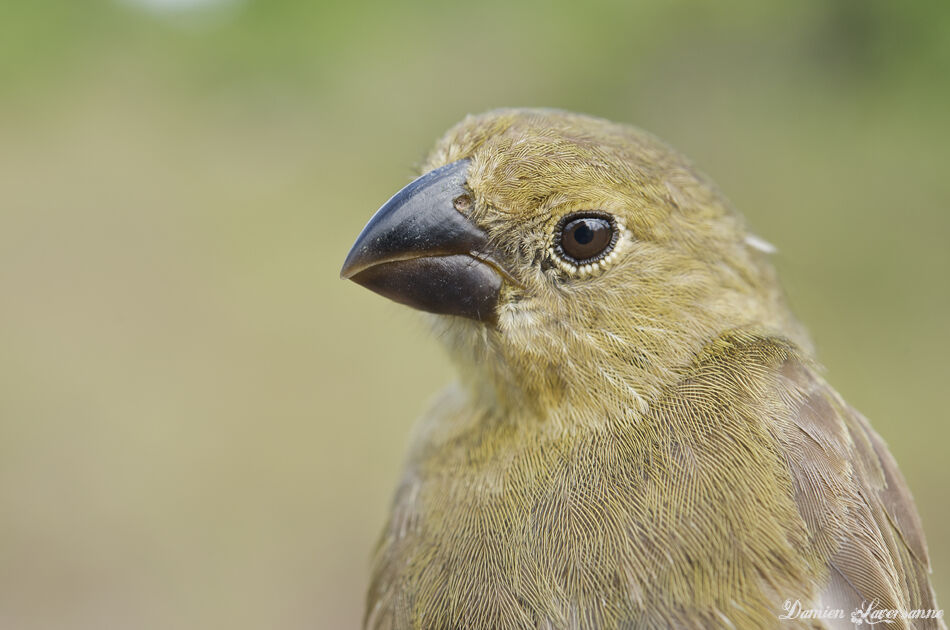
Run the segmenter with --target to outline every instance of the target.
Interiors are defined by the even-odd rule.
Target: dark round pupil
[[[574,230],[574,238],[579,244],[586,245],[592,241],[594,237],[594,230],[589,226],[587,221],[585,221]]]
[[[585,262],[595,259],[609,247],[612,241],[613,231],[611,222],[603,218],[586,216],[578,218],[568,222],[564,225],[561,236],[561,247],[564,253],[578,262]]]

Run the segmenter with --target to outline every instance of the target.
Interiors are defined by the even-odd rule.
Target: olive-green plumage
[[[472,198],[458,209],[486,235],[502,280],[491,324],[451,315],[430,316],[459,369],[459,383],[444,393],[415,430],[406,469],[375,559],[365,624],[369,629],[804,628],[852,628],[848,620],[779,619],[785,600],[800,600],[804,607],[851,610],[875,598],[879,608],[935,609],[923,532],[910,495],[886,447],[864,418],[824,382],[813,362],[808,337],[787,309],[766,252],[714,185],[671,148],[641,130],[585,116],[545,110],[504,110],[467,118],[437,143],[423,171],[468,159],[467,189]],[[584,270],[558,262],[551,246],[562,217],[581,210],[608,213],[620,233],[611,260]],[[944,628],[942,622],[895,620],[888,628]]]

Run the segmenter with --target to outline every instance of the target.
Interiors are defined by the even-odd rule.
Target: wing
[[[862,415],[852,408],[803,361],[790,355],[780,369],[791,415],[778,423],[779,438],[793,478],[796,505],[808,528],[811,541],[827,559],[829,580],[821,596],[821,606],[851,611],[875,601],[877,609],[929,610],[937,608],[929,577],[930,567],[922,526],[909,490],[885,444]],[[889,628],[946,629],[942,620],[918,619],[910,621],[896,620]]]

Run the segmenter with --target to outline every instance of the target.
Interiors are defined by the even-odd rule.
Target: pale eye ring
[[[555,230],[554,247],[555,253],[566,262],[578,266],[594,263],[601,260],[610,254],[617,242],[619,234],[614,216],[606,213],[593,211],[570,213],[560,219]]]

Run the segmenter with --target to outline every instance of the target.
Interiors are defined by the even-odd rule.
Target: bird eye
[[[589,212],[570,214],[560,220],[556,233],[555,250],[560,256],[570,263],[580,265],[591,263],[600,260],[609,254],[617,240],[617,232],[615,222],[612,216],[603,213]]]

